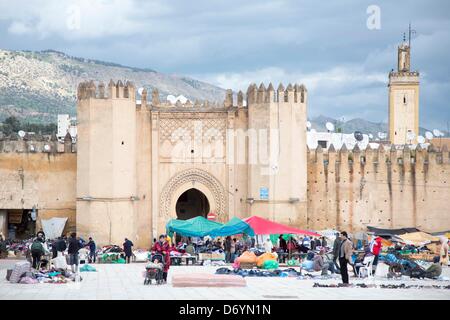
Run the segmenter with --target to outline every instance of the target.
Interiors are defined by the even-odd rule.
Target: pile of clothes
[[[31,268],[31,264],[27,261],[17,262],[14,266],[14,268],[7,273],[7,280],[12,283],[30,284],[45,283],[56,283],[54,284],[66,283],[70,281],[76,281],[76,274],[75,274],[68,270],[55,270],[54,268],[50,270],[35,270]]]
[[[29,251],[29,247],[33,240],[34,239],[29,239],[25,240],[6,240],[3,244],[2,257],[6,257],[16,258],[25,257],[28,255]]]
[[[223,267],[216,270],[215,274],[220,274],[239,275],[243,277],[297,277],[301,275],[301,272],[296,271],[294,268],[280,269],[273,270],[271,271],[267,270],[251,269],[250,270],[244,269],[231,269]]]
[[[100,261],[103,263],[125,263],[123,250],[120,246],[114,245],[109,245],[103,247],[97,251],[97,255],[100,257]]]
[[[435,285],[421,285],[391,284],[387,284],[389,285],[381,284],[382,285],[370,284],[359,283],[355,285],[350,285],[351,287],[366,288],[371,288],[394,289],[450,289],[450,285],[445,286]],[[341,283],[337,284],[325,284],[315,283],[314,282],[313,287],[324,288],[337,288],[342,287],[345,285]]]

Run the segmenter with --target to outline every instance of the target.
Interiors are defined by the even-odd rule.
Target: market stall
[[[239,234],[246,234],[251,236],[255,235],[253,229],[245,222],[237,218],[233,218],[225,224],[212,221],[200,216],[187,220],[183,220],[173,219],[168,222],[166,226],[166,231],[168,235],[172,237],[175,233],[181,236],[188,237],[199,237],[197,238],[208,237],[213,238],[220,237],[224,237]],[[226,257],[222,249],[209,248],[204,245],[201,249],[197,248],[197,261],[208,261],[212,262],[217,261],[224,261]],[[171,259],[179,262],[182,258],[186,259],[186,264],[190,258],[190,255],[186,253],[181,254],[175,251],[171,251]]]

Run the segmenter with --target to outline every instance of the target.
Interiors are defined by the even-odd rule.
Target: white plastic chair
[[[358,277],[361,278],[363,277],[363,270],[365,270],[364,274],[367,274],[368,278],[372,278],[372,268],[375,257],[376,256],[367,256],[369,257],[365,257],[358,271]]]

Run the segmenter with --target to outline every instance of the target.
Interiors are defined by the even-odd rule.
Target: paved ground
[[[14,264],[14,260],[0,260],[0,300],[11,299],[149,299],[224,299],[228,300],[255,299],[371,299],[379,300],[384,299],[450,299],[450,289],[392,289],[370,288],[313,288],[313,283],[318,282],[322,284],[339,283],[340,278],[325,280],[301,280],[294,278],[266,278],[246,277],[247,287],[241,288],[174,288],[171,284],[171,274],[200,273],[213,273],[217,267],[187,266],[172,266],[169,275],[168,284],[158,286],[152,285],[144,286],[142,273],[146,264],[138,263],[128,265],[106,264],[95,265],[98,272],[82,273],[83,281],[79,283],[57,284],[37,284],[33,285],[17,284],[11,284],[5,280],[6,268]],[[351,283],[399,284],[403,283],[410,285],[450,285],[450,281],[414,280],[398,280],[376,279],[372,282],[359,280],[352,278]],[[450,266],[444,269],[444,276],[450,277]]]

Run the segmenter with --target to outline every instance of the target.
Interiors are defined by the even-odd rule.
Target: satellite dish
[[[420,135],[417,137],[418,143],[422,144],[425,143],[425,138],[422,136]]]
[[[355,131],[354,134],[354,138],[358,141],[362,141],[364,137],[363,138],[363,134],[359,131]]]
[[[142,95],[142,93],[144,89],[143,87],[140,87],[138,90],[139,95]]]
[[[386,133],[382,132],[378,132],[378,137],[382,140],[386,138]]]
[[[18,130],[18,134],[21,138],[25,137],[26,133],[22,130],[20,130],[19,132]]]
[[[184,96],[182,95],[178,95],[180,96],[176,97],[176,100],[182,102],[180,103],[184,104],[186,103],[188,99]]]
[[[44,145],[44,150],[46,151],[50,151],[50,149],[51,149],[49,145]]]
[[[428,130],[425,134],[426,139],[430,140],[433,139],[433,133],[432,133],[429,131]]]
[[[175,104],[177,100],[177,99],[176,97],[172,95],[168,95],[166,99],[168,101],[172,104]]]
[[[434,136],[439,137],[440,135],[440,131],[438,129],[434,129],[432,132]]]
[[[334,124],[330,122],[327,122],[326,125],[327,130],[330,131],[334,131]]]
[[[374,138],[373,134],[369,134],[368,137],[369,135],[369,139],[373,139]]]
[[[408,131],[407,134],[407,139],[409,140],[413,140],[416,136],[414,132]]]
[[[309,130],[310,129],[312,125],[310,121],[307,121],[306,126]]]

